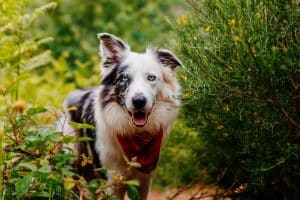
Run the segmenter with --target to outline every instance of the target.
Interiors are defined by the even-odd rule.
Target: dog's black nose
[[[145,104],[146,106],[147,100],[144,96],[140,95],[137,95],[132,98],[132,103],[135,108],[140,109],[144,108]]]

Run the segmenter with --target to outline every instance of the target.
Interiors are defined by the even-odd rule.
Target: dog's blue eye
[[[121,76],[120,81],[123,82],[127,82],[129,79],[130,78],[126,75],[122,75],[124,76]]]
[[[154,75],[148,75],[147,78],[149,81],[155,81],[156,80],[156,76]]]

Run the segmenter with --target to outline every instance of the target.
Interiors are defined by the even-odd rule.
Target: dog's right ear
[[[111,62],[115,64],[120,62],[125,55],[129,52],[130,48],[126,43],[117,37],[111,34],[107,33],[99,33],[97,36],[100,41],[100,45],[99,50],[100,48],[100,54],[103,59],[104,57],[104,60],[108,60]]]

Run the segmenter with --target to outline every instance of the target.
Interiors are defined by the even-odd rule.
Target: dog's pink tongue
[[[132,119],[133,123],[137,126],[144,126],[146,124],[147,120],[147,114],[143,112],[134,112],[132,115]]]
[[[117,137],[120,144],[124,152],[130,160],[136,159],[136,163],[137,162],[141,164],[141,168],[137,168],[137,170],[147,174],[154,170],[158,161],[163,134],[163,130],[160,130],[158,133],[150,134],[146,132],[142,133],[138,133],[130,135],[118,135]]]

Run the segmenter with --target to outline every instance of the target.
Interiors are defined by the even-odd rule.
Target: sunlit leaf
[[[76,140],[76,136],[73,136],[69,135],[71,136],[64,136],[63,141],[66,145],[67,144],[74,142]]]
[[[51,166],[49,165],[45,165],[47,166],[44,166],[38,169],[39,172],[44,173],[49,173],[51,170]]]
[[[80,137],[76,138],[73,142],[79,142],[92,141],[93,139],[89,137]]]
[[[31,170],[32,171],[36,171],[37,169],[36,165],[32,163],[24,162],[26,163],[19,163],[17,166],[17,168],[23,167]]]
[[[34,107],[29,109],[28,109],[26,113],[28,115],[33,115],[43,113],[47,111],[47,109],[43,107]]]
[[[28,176],[25,176],[21,179],[18,180],[15,185],[16,191],[17,196],[20,197],[21,197],[26,194],[29,189],[32,182],[32,176],[30,175],[26,175]]]
[[[62,137],[62,134],[59,132],[54,132],[56,133],[52,133],[47,136],[46,139],[47,140],[55,142],[57,142],[61,141]]]
[[[76,184],[76,180],[73,179],[69,177],[68,177],[64,179],[64,188],[67,190],[71,190]]]
[[[91,129],[95,129],[95,127],[93,125],[81,123],[73,122],[68,122],[70,123],[68,124],[74,128],[79,129],[85,129],[83,128]]]
[[[123,183],[128,185],[139,186],[140,184],[138,180],[134,179],[132,180],[124,181]]]

